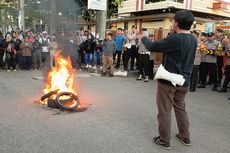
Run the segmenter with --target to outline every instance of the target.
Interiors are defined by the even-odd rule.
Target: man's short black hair
[[[202,31],[201,36],[207,37],[207,33],[203,32]]]
[[[174,20],[178,23],[178,27],[183,30],[190,30],[191,27],[194,21],[194,17],[192,13],[190,12],[192,11],[186,10],[182,10],[177,12],[176,13],[174,17]]]
[[[113,35],[113,33],[109,32],[106,34],[112,37]]]
[[[221,29],[217,29],[217,32],[223,33],[224,31]]]
[[[209,37],[213,37],[215,34],[212,32],[210,32],[206,35]]]
[[[118,31],[122,31],[123,29],[122,28],[118,28]]]

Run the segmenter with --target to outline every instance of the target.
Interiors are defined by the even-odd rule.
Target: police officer
[[[201,62],[199,68],[199,83],[203,83],[202,82],[202,81],[200,80],[205,79],[205,81],[206,83],[205,72],[207,68],[206,58],[206,54],[203,52],[201,52]],[[205,49],[206,47],[205,48],[205,43],[207,40],[207,33],[203,32],[202,31],[199,42],[200,51]],[[199,88],[204,88],[205,86],[204,84],[204,86],[201,84],[201,85],[197,87]]]
[[[217,59],[215,55],[215,54],[210,53],[212,54],[209,54],[205,55],[204,64],[205,62],[206,68],[204,70],[204,74],[201,79],[201,85],[197,88],[205,88],[205,85],[208,72],[209,70],[210,78],[211,80],[214,85],[212,89],[212,91],[217,91]],[[206,49],[201,49],[202,52],[206,52],[206,50],[212,51],[216,51],[217,50],[219,46],[219,42],[215,40],[214,33],[210,32],[212,33],[208,33],[207,37],[207,41],[204,44],[206,48]]]
[[[228,38],[226,37],[224,37],[223,32],[225,32],[221,29],[217,29],[216,36],[217,36],[216,40],[220,42],[222,47],[221,46],[221,51],[227,51],[228,47]],[[224,65],[224,57],[222,56],[217,56],[217,62],[218,78],[218,83],[221,84],[222,77],[223,71],[222,73],[222,69]]]
[[[218,90],[218,92],[227,92],[227,87],[229,83],[230,79],[230,60],[228,56],[227,63],[225,70],[225,78],[221,89]],[[224,37],[223,32],[223,30],[219,29],[217,29],[217,37],[221,43],[222,46],[222,50],[226,52],[230,51],[229,50],[229,39],[226,37]],[[222,73],[222,68],[221,70],[221,75]]]
[[[150,62],[150,56],[151,52],[148,50],[146,48],[143,43],[142,44],[141,38],[146,37],[150,36],[149,35],[146,28],[142,28],[141,35],[139,37],[138,50],[139,58],[138,56],[139,60],[139,64],[138,62],[139,66],[138,65],[139,69],[139,75],[137,79],[135,80],[139,81],[137,80],[142,80],[144,75],[145,75],[145,79],[144,82],[148,82],[149,81],[150,71],[150,66],[148,65],[152,64]]]
[[[124,70],[128,70],[128,64],[131,57],[131,63],[130,70],[133,71],[134,71],[134,67],[135,57],[137,50],[137,43],[136,41],[138,37],[136,36],[138,35],[137,26],[133,25],[132,28],[132,32],[128,33],[127,38],[127,42],[131,44],[131,48],[129,49],[127,49],[125,62],[124,66]]]

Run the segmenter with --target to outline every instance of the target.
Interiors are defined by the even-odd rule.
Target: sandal
[[[156,144],[163,148],[167,150],[171,149],[170,144],[165,142],[159,138],[161,137],[159,135],[158,137],[154,137],[153,140]]]

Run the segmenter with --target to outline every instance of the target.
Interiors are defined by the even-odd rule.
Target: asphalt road
[[[212,92],[210,87],[205,89],[201,89],[197,92],[188,94],[186,101],[190,122],[190,126],[192,145],[191,147],[186,147],[176,140],[174,135],[178,132],[174,116],[173,115],[172,130],[171,150],[167,151],[154,144],[152,140],[153,136],[157,136],[157,122],[156,118],[157,110],[155,102],[156,86],[156,82],[152,81],[147,83],[142,82],[138,82],[133,78],[103,77],[93,76],[84,72],[77,72],[76,82],[82,105],[89,108],[83,112],[74,112],[70,113],[48,108],[46,106],[42,106],[36,102],[42,95],[43,82],[40,80],[31,79],[35,76],[41,76],[41,72],[37,71],[21,72],[23,71],[13,72],[0,71],[0,153],[166,153],[230,153],[230,103],[227,99],[230,95],[229,93],[221,93]]]

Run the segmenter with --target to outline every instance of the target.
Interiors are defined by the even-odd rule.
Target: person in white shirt
[[[43,65],[44,69],[49,68],[50,66],[50,51],[49,44],[50,46],[50,41],[48,37],[48,33],[45,31],[41,33],[43,34],[42,35],[40,39],[39,40],[39,41],[42,45],[42,53]]]
[[[124,70],[128,70],[128,63],[131,57],[131,61],[130,70],[133,71],[134,71],[134,65],[135,55],[137,51],[137,49],[136,45],[137,45],[136,41],[138,37],[137,36],[137,26],[133,25],[132,28],[132,32],[128,33],[127,38],[127,43],[130,43],[131,44],[131,48],[128,48],[126,53],[126,57],[124,66]]]

